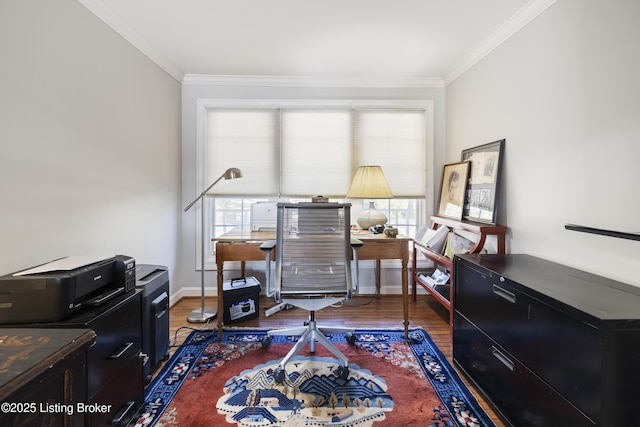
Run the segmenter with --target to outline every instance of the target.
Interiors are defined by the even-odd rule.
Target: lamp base
[[[201,308],[192,311],[187,317],[187,321],[191,323],[205,323],[211,319],[217,317],[217,310],[214,308],[205,308],[203,313]]]
[[[363,230],[367,230],[371,227],[377,225],[383,225],[387,223],[387,217],[383,212],[376,209],[374,202],[370,201],[369,203],[369,207],[361,212],[356,221]]]

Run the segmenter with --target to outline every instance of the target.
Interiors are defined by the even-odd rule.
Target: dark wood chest
[[[95,341],[95,332],[84,329],[27,329],[8,328],[0,330],[0,426],[74,426],[81,427],[85,425],[84,407],[77,407],[88,401],[86,381],[87,351]]]

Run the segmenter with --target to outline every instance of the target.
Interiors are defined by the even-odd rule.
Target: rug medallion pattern
[[[364,427],[369,427],[376,421],[385,420],[384,412],[393,410],[393,401],[386,391],[386,384],[382,378],[373,375],[355,365],[350,365],[349,377],[346,381],[336,377],[333,373],[338,366],[335,359],[314,357],[297,357],[287,365],[287,377],[282,385],[276,384],[271,373],[280,365],[277,360],[256,367],[230,379],[225,386],[225,393],[217,402],[217,412],[226,414],[226,421],[240,426],[253,425],[286,425],[290,426],[319,425],[346,425]]]

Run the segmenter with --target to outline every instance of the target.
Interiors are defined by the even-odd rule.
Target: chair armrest
[[[265,266],[266,284],[266,290],[265,292],[268,297],[272,297],[275,293],[274,286],[271,279],[271,264],[272,254],[276,246],[276,240],[267,240],[260,245],[260,249],[265,253],[266,268]]]
[[[260,245],[260,249],[266,252],[274,249],[276,245],[276,240],[267,240]]]
[[[350,245],[351,243],[352,248],[357,249],[363,246],[364,243],[360,240],[352,237],[350,240]]]
[[[358,250],[365,244],[361,240],[351,237],[350,242],[353,252],[353,259],[355,267],[356,274],[355,275],[355,283],[353,283],[353,291],[357,293],[359,290],[359,265]]]

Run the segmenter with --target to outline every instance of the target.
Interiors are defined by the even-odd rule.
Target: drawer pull
[[[110,424],[115,425],[119,425],[135,406],[134,406],[136,402],[134,401],[130,401],[125,404],[123,408],[120,408],[119,412],[115,414],[114,418],[111,420]]]
[[[515,304],[516,302],[516,295],[499,286],[494,284],[493,287],[493,292],[497,295],[505,299],[510,302]]]
[[[514,363],[494,346],[492,346],[492,355],[497,359],[511,371],[515,370],[514,369]]]
[[[120,347],[113,353],[109,356],[109,359],[117,359],[121,357],[128,349],[132,347],[134,343],[133,342],[129,342],[124,344]]]

